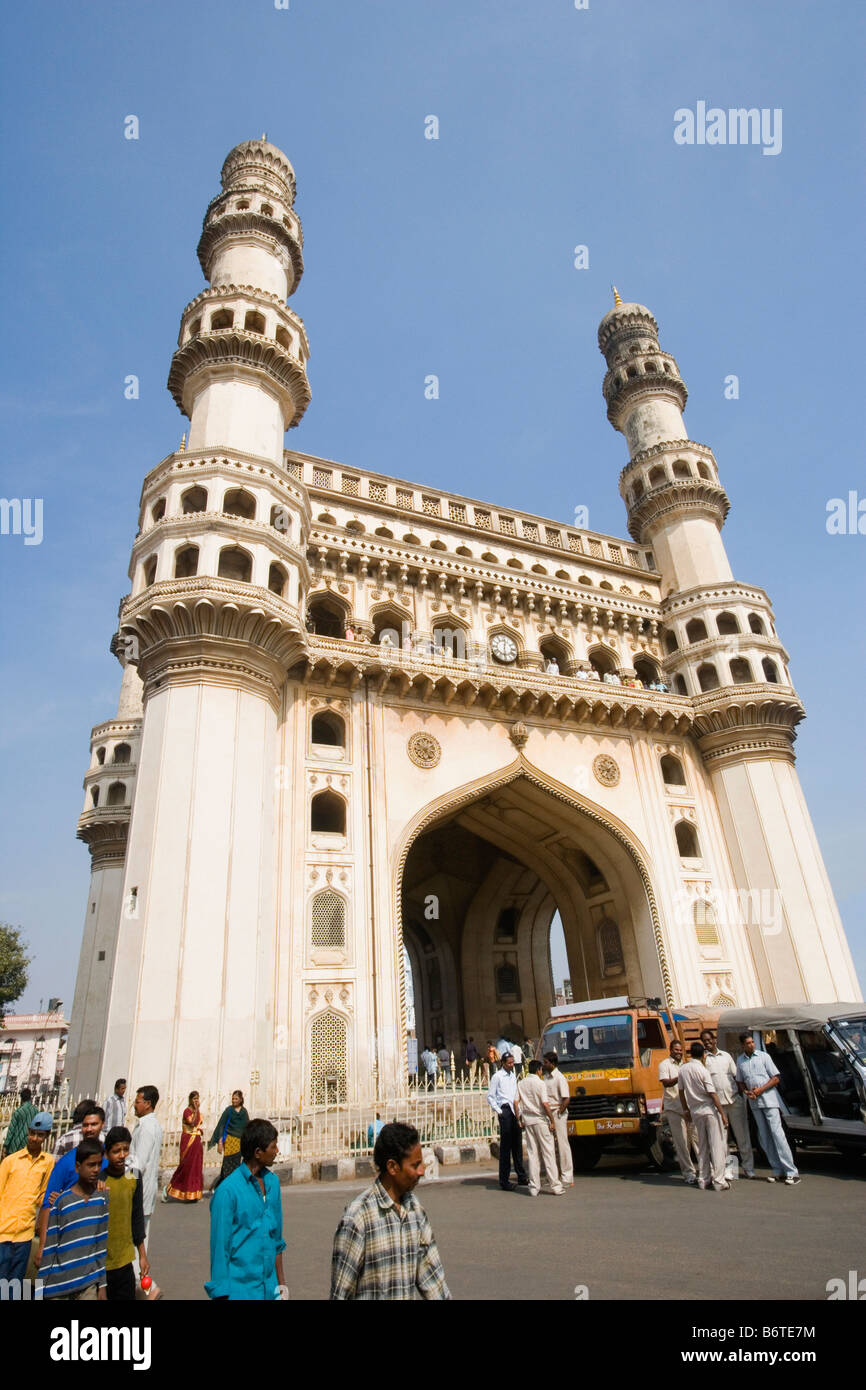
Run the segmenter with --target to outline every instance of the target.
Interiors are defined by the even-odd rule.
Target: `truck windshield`
[[[832,1019],[832,1026],[849,1046],[861,1062],[866,1062],[866,1016],[841,1019]]]
[[[558,1054],[560,1068],[564,1071],[581,1071],[605,1067],[630,1067],[633,1062],[633,1025],[631,1015],[590,1016],[579,1019],[568,1019],[554,1025],[545,1032],[542,1052],[554,1051]]]

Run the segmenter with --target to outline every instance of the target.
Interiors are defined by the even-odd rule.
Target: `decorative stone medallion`
[[[408,739],[407,750],[408,754],[413,763],[422,768],[431,768],[437,765],[441,756],[441,747],[437,739],[431,734],[424,732],[417,732]]]
[[[529,738],[529,733],[525,724],[521,721],[517,721],[509,728],[509,737],[513,744],[518,750],[522,750]]]
[[[608,755],[598,755],[594,760],[592,765],[594,776],[603,786],[612,787],[618,785],[620,778],[620,771],[617,763],[614,758]]]

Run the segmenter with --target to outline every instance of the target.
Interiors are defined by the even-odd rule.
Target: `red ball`
[[[152,1280],[150,1276],[143,1276],[140,1282],[141,1289],[145,1292],[149,1290],[152,1284]]]

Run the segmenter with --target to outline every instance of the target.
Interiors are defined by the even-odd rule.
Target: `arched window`
[[[113,764],[128,764],[131,759],[131,748],[129,744],[122,742],[115,746],[112,757]]]
[[[503,963],[495,967],[495,982],[497,1001],[502,1002],[517,1002],[521,998],[519,977],[516,965],[509,963]]]
[[[279,325],[275,331],[275,341],[286,350],[290,351],[292,346],[290,336],[286,329]]]
[[[288,577],[287,572],[282,565],[272,561],[269,568],[268,581],[268,589],[281,597],[285,594]]]
[[[669,786],[686,786],[686,781],[682,764],[679,758],[671,754],[666,754],[661,758],[660,763],[664,783]]]
[[[195,577],[198,569],[199,550],[198,546],[186,546],[177,551],[175,557],[175,567],[174,572],[175,578]]]
[[[386,526],[383,525],[377,528],[376,527],[374,534],[383,538],[389,539],[393,539],[393,532]]]
[[[681,674],[677,674],[674,678],[674,692],[684,696],[688,694],[686,683],[684,678]]]
[[[660,466],[655,466],[650,471],[648,477],[648,483],[651,488],[664,484],[667,480],[667,476],[664,468]]]
[[[157,565],[157,557],[152,555],[145,563],[143,568],[144,576],[144,582],[146,586],[152,585],[156,581]]]
[[[619,929],[616,923],[609,919],[604,919],[597,928],[597,937],[603,975],[620,974],[624,969],[624,959]]]
[[[748,618],[750,630],[754,633],[761,635],[766,635],[764,623],[760,616],[755,613],[750,613]]]
[[[636,500],[640,499],[644,493],[644,486],[642,481],[640,478],[636,478],[633,485],[632,492],[633,498]]]
[[[697,465],[699,476],[703,479],[710,480],[712,476],[710,470],[706,464],[699,461]]]
[[[707,631],[704,621],[698,618],[694,618],[687,623],[686,628],[687,641],[691,644],[707,639]]]
[[[701,858],[698,836],[695,828],[689,821],[681,820],[675,824],[675,833],[678,850],[681,858]]]
[[[238,547],[226,547],[219,552],[218,576],[237,582],[249,583],[251,579],[252,567],[252,557],[245,551]]]
[[[255,520],[256,510],[256,501],[254,496],[245,490],[239,488],[228,491],[225,495],[222,508],[223,514],[251,520]]]
[[[264,335],[266,326],[264,317],[261,313],[251,310],[246,312],[245,316],[244,327],[245,331],[252,332],[260,335]]]
[[[307,612],[307,629],[317,635],[342,639],[345,635],[346,623],[346,611],[342,605],[328,596],[317,596],[310,601]]]
[[[334,1011],[328,1010],[314,1018],[310,1031],[310,1102],[314,1105],[333,1105],[344,1103],[347,1098],[347,1029],[345,1020]]]
[[[731,660],[730,665],[731,677],[734,684],[741,684],[750,683],[753,679],[753,674],[749,663],[745,658],[739,657]]]
[[[100,746],[96,752],[97,763],[102,766],[105,762],[106,756],[106,749],[104,746]]]
[[[233,328],[234,318],[234,312],[227,309],[222,309],[212,314],[210,322],[210,329],[212,332],[229,329]]]
[[[151,510],[151,516],[154,523],[158,522],[165,516],[166,508],[166,499],[162,497],[153,506]]]
[[[539,649],[544,661],[546,670],[553,662],[559,671],[551,669],[550,673],[566,675],[571,673],[572,665],[572,653],[564,642],[554,637],[549,636],[542,639],[539,644]]]
[[[199,486],[194,486],[183,493],[181,499],[181,506],[183,514],[191,514],[207,511],[208,494],[205,489]]]
[[[671,631],[666,631],[664,637],[665,650],[667,654],[674,654],[678,649],[678,642],[675,633]]]
[[[402,646],[404,634],[404,624],[406,624],[405,635],[408,636],[408,619],[399,611],[389,609],[378,612],[373,621],[373,641],[376,645],[398,649]]]
[[[126,800],[126,790],[124,782],[114,782],[108,787],[107,806],[121,806],[125,804]]]
[[[638,678],[647,685],[659,682],[660,676],[659,669],[655,661],[651,658],[647,656],[640,656],[634,662],[634,669]]]
[[[739,621],[733,613],[725,612],[718,615],[717,620],[717,630],[720,635],[730,635],[740,633]]]
[[[91,804],[93,808],[98,807],[99,801],[99,788],[94,786],[91,790]]]
[[[712,998],[709,1007],[721,1009],[725,1009],[735,1007],[735,1000],[731,997],[723,993],[719,993]]]
[[[765,679],[768,683],[779,683],[779,676],[777,668],[774,662],[768,658],[764,658],[762,662],[762,668]]]
[[[346,940],[345,901],[340,895],[330,890],[323,890],[313,897],[311,905],[311,944],[313,948],[341,950],[345,949]]]
[[[324,710],[316,713],[313,717],[311,725],[311,743],[320,745],[344,748],[346,741],[345,723],[341,716],[330,710]]]
[[[311,799],[311,832],[345,835],[346,827],[346,801],[330,789],[317,794]]]
[[[616,657],[605,648],[595,647],[588,654],[588,660],[593,669],[602,677],[606,674],[615,674],[617,667]]]
[[[711,903],[701,897],[695,904],[693,912],[696,938],[699,946],[706,948],[717,948],[720,944],[718,929],[715,911]]]
[[[434,646],[434,651],[441,652],[442,656],[448,659],[459,660],[465,660],[467,656],[467,649],[466,632],[462,627],[454,625],[450,619],[442,622],[434,622],[432,630],[432,638]]]
[[[697,673],[699,685],[702,692],[706,692],[718,688],[720,684],[717,672],[715,666],[710,663],[704,663],[698,669]]]
[[[514,906],[509,906],[502,909],[498,915],[495,929],[494,938],[497,942],[508,942],[516,940],[520,913],[518,908]]]
[[[688,479],[692,477],[692,472],[687,462],[683,460],[676,460],[673,464],[672,470],[674,478],[681,479]]]

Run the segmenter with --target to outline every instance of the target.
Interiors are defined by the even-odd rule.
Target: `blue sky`
[[[626,518],[615,484],[627,450],[605,419],[595,327],[610,303],[609,283],[652,308],[689,387],[688,433],[713,447],[733,506],[723,534],[736,578],[768,589],[808,718],[797,741],[798,767],[862,979],[866,979],[866,886],[862,635],[864,536],[826,534],[827,499],[866,494],[862,456],[862,58],[865,11],[853,4],[592,0],[586,12],[563,0],[293,0],[285,12],[268,0],[20,8],[5,15],[2,270],[9,357],[0,389],[3,496],[44,498],[42,545],[0,535],[3,809],[0,918],[22,925],[36,954],[26,1008],[55,993],[71,1005],[90,863],[75,835],[91,725],[114,714],[120,671],[107,649],[126,576],[142,476],[178,443],[185,425],[164,387],[182,306],[203,286],[194,246],[226,152],[265,130],[295,163],[308,269],[293,303],[310,331],[312,407],[287,442],[300,449],[566,520],[585,504],[593,529],[624,535]],[[677,146],[673,112],[698,103],[783,109],[783,149],[775,158],[754,147]],[[123,399],[126,374],[140,376],[140,400]],[[440,400],[424,400],[424,377],[440,376]],[[122,138],[126,115],[139,116],[140,140]],[[575,245],[589,246],[589,270],[573,269]],[[439,117],[439,141],[424,140],[424,118]],[[724,377],[739,376],[739,400],[724,399]]]

